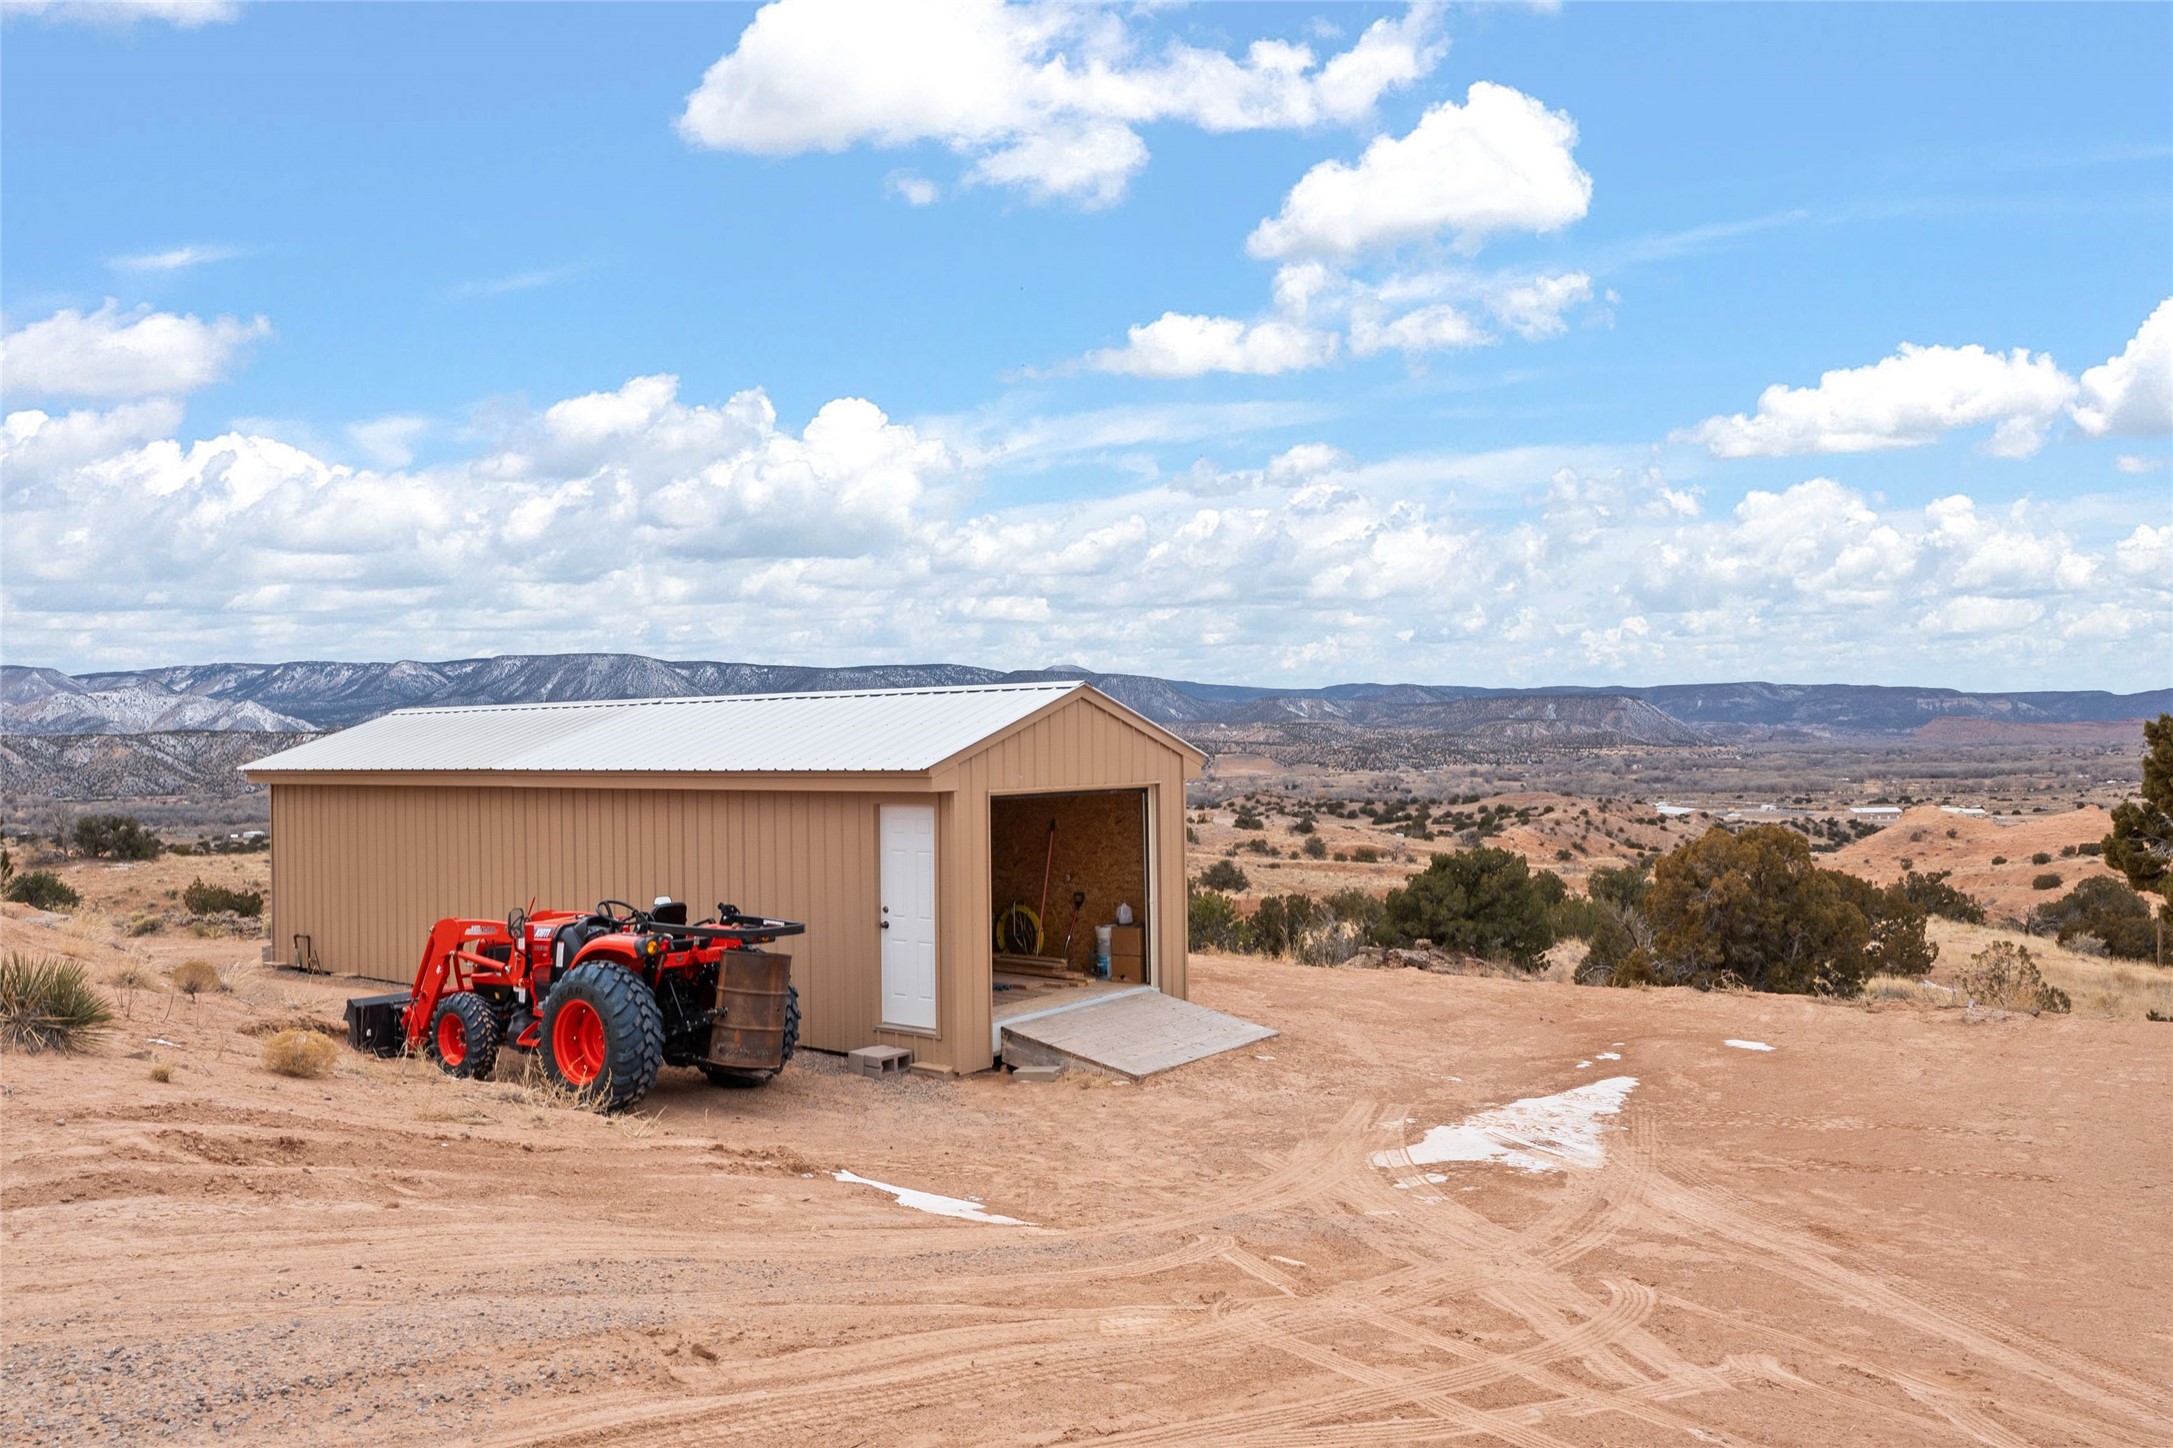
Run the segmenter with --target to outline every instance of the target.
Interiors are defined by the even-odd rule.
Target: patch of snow
[[[1617,1052],[1612,1051],[1597,1053],[1595,1060],[1618,1060],[1622,1059],[1621,1055]]]
[[[892,1195],[900,1205],[931,1214],[997,1225],[1031,1225],[1018,1219],[987,1212],[980,1202],[895,1186],[859,1176],[847,1170],[840,1170],[832,1174],[837,1181],[869,1186]]]
[[[1589,1069],[1593,1063],[1591,1060],[1582,1060],[1576,1064],[1575,1070]]]
[[[1385,1168],[1455,1161],[1497,1161],[1528,1171],[1547,1171],[1569,1166],[1591,1169],[1604,1165],[1603,1132],[1608,1128],[1602,1119],[1617,1114],[1637,1078],[1614,1076],[1547,1097],[1528,1098],[1472,1115],[1460,1124],[1437,1126],[1411,1146],[1372,1154],[1372,1165]]]
[[[1309,1264],[1288,1257],[1271,1255],[1268,1260],[1290,1266],[1309,1270]]]
[[[1768,1052],[1776,1049],[1770,1045],[1755,1041],[1735,1039],[1725,1039],[1723,1044],[1729,1047],[1751,1051]]]

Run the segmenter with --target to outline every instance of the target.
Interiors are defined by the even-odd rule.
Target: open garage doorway
[[[991,897],[995,913],[993,975],[996,1013],[1003,1017],[1110,991],[1156,984],[1159,966],[1153,957],[1149,790],[1123,790],[1005,795],[991,797]]]

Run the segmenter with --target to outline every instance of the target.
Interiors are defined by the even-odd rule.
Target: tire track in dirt
[[[868,1354],[884,1361],[859,1369],[838,1352],[818,1352],[805,1367],[821,1381],[813,1386],[819,1401],[795,1408],[776,1403],[778,1393],[792,1393],[790,1384],[774,1381],[755,1391],[772,1409],[771,1413],[732,1411],[753,1405],[734,1396],[675,1406],[679,1411],[650,1418],[640,1440],[659,1441],[699,1422],[697,1432],[715,1435],[719,1421],[731,1423],[734,1436],[786,1430],[847,1400],[857,1412],[881,1411],[894,1388],[922,1403],[971,1396],[993,1375],[1013,1384],[1043,1376],[1028,1365],[1047,1347],[1030,1328],[1061,1338],[1077,1330],[1069,1318],[1054,1323],[1013,1321],[999,1329],[996,1341],[967,1329],[963,1337],[937,1346],[921,1338],[910,1353],[879,1349]],[[1216,1253],[1275,1290],[1282,1305],[1238,1304],[1115,1358],[1158,1356],[1179,1349],[1192,1353],[1303,1345],[1300,1333],[1349,1313],[1351,1297],[1377,1278],[1332,1289],[1332,1301],[1303,1306],[1298,1283],[1242,1248],[1222,1247]],[[1284,1165],[1250,1189],[1221,1198],[1217,1206],[1257,1210],[1262,1202],[1291,1196],[1334,1197],[1338,1185],[1378,1183],[1353,1130],[1378,1110],[1363,1102],[1345,1113],[1335,1134],[1290,1153]],[[1450,1391],[1470,1389],[1517,1375],[1540,1359],[1575,1351],[1594,1331],[1590,1321],[1540,1334],[1541,1342],[1518,1354],[1500,1354],[1457,1368]],[[1423,1302],[1486,1275],[1476,1264],[1458,1266],[1410,1265],[1387,1274],[1399,1294]],[[1583,1392],[1577,1402],[1594,1412],[1608,1409],[1606,1395]],[[955,1357],[970,1347],[974,1370],[960,1372]],[[609,1441],[633,1441],[621,1416]],[[1630,1300],[1649,1310],[1649,1293],[1639,1291]],[[1188,1252],[1177,1254],[1194,1261],[1205,1252]],[[581,1442],[583,1438],[560,1436],[550,1441]]]
[[[963,1338],[928,1348],[922,1334],[865,1347],[884,1362],[854,1371],[835,1350],[822,1350],[808,1369],[820,1401],[801,1408],[776,1405],[777,1396],[794,1394],[797,1386],[783,1382],[756,1389],[752,1396],[773,1406],[769,1414],[727,1413],[733,1435],[782,1430],[833,1415],[838,1401],[849,1401],[855,1411],[882,1411],[898,1396],[899,1405],[971,1396],[998,1381],[1013,1384],[1056,1376],[1067,1368],[1035,1363],[1035,1354],[1050,1355],[1046,1342],[1019,1342],[1035,1326],[1059,1335],[1076,1334],[1076,1324],[1068,1319],[1015,1321],[996,1328],[962,1329]],[[1381,1109],[1374,1102],[1353,1102],[1328,1135],[1298,1144],[1268,1175],[1175,1218],[1152,1218],[1156,1234],[1319,1196],[1338,1173],[1362,1167],[1356,1130]],[[633,1433],[621,1414],[601,1438],[579,1429],[538,1440],[524,1435],[506,1441],[567,1443],[666,1441],[697,1421],[696,1432],[715,1437],[719,1412],[751,1406],[753,1400],[738,1394],[702,1400],[699,1406],[679,1402],[651,1415]],[[1096,1276],[1148,1275],[1216,1257],[1288,1294],[1296,1285],[1225,1235],[1203,1236],[1190,1248],[1092,1269]],[[1230,1349],[1264,1345],[1281,1331],[1272,1321],[1226,1313],[1198,1326],[1183,1325],[1175,1335],[1203,1339],[1192,1347]],[[1067,1236],[1086,1241],[1146,1235],[1146,1218]],[[1104,1363],[1163,1354],[1170,1346],[1167,1340],[1104,1350]],[[1017,1287],[1020,1275],[988,1274],[971,1285],[1000,1289]],[[939,1229],[963,1242],[984,1242],[980,1227]],[[955,1360],[970,1349],[971,1366],[961,1369]],[[1166,1304],[1151,1304],[1144,1310],[1166,1310]]]
[[[2028,1335],[1959,1304],[1928,1305],[1887,1278],[1840,1263],[1826,1245],[1810,1246],[1766,1209],[1755,1206],[1694,1168],[1679,1169],[1695,1186],[1661,1178],[1651,1190],[1652,1205],[1699,1232],[1710,1233],[1762,1254],[1779,1271],[1810,1288],[1932,1338],[1942,1340],[2046,1384],[2075,1399],[2173,1437],[2173,1418],[2161,1410],[2164,1391],[2049,1343],[2033,1342],[2031,1351],[2005,1339]]]
[[[1610,1283],[1611,1297],[1605,1310],[1564,1336],[1496,1355],[1486,1361],[1418,1375],[1387,1386],[1369,1386],[1322,1395],[1300,1404],[1224,1412],[1152,1429],[1112,1435],[1102,1441],[1113,1444],[1159,1444],[1198,1441],[1278,1442],[1272,1435],[1302,1430],[1307,1443],[1332,1442],[1333,1428],[1312,1429],[1318,1420],[1381,1412],[1409,1404],[1417,1397],[1464,1392],[1489,1385],[1513,1373],[1516,1365],[1540,1365],[1581,1354],[1633,1325],[1652,1309],[1657,1294],[1637,1283],[1617,1289]]]

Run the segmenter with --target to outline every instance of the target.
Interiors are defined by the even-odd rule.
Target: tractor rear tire
[[[651,990],[630,971],[615,964],[592,962],[574,967],[560,978],[545,1003],[540,1032],[543,1062],[550,1080],[602,1111],[619,1111],[640,1101],[655,1084],[663,1061],[665,1035],[661,1011]]]
[[[779,1075],[784,1065],[789,1063],[796,1051],[801,1020],[801,1016],[796,986],[788,986],[788,993],[780,1065],[775,1069],[753,1070],[703,1064],[702,1069],[712,1084],[727,1087],[747,1087],[765,1084]]]
[[[503,1035],[497,1015],[483,999],[471,992],[461,991],[444,996],[434,1012],[425,1043],[426,1052],[446,1074],[463,1079],[484,1079],[492,1074]]]

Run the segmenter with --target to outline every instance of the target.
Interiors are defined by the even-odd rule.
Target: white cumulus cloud
[[[2072,409],[2075,422],[2087,435],[2158,436],[2173,434],[2173,297],[2161,302],[2118,356],[2085,371],[2080,380],[2080,396]]]
[[[1903,345],[1896,354],[1869,366],[1825,372],[1816,387],[1770,386],[1760,395],[1755,413],[1715,417],[1677,436],[1706,446],[1715,456],[1732,458],[1863,452],[1929,444],[1955,429],[1991,424],[1993,430],[1986,449],[1997,456],[2024,457],[2041,448],[2049,429],[2076,394],[2076,383],[2047,356],[2018,349],[2004,355],[1973,344],[1959,347]]]
[[[731,51],[710,66],[679,117],[679,131],[693,145],[765,156],[937,143],[971,159],[967,178],[1094,206],[1115,201],[1149,156],[1138,127],[1168,120],[1220,132],[1310,126],[1363,119],[1383,93],[1428,73],[1445,50],[1429,5],[1372,24],[1349,49],[1322,59],[1305,44],[1257,40],[1241,56],[1173,41],[1151,45],[1143,34],[1145,15],[1055,3],[1005,4],[998,0],[776,0],[756,13]]]
[[[1314,166],[1293,186],[1278,215],[1260,223],[1246,244],[1254,256],[1275,259],[1305,256],[1346,257],[1448,232],[1473,245],[1501,231],[1549,232],[1584,216],[1593,184],[1572,156],[1578,132],[1571,118],[1510,87],[1482,81],[1470,86],[1464,105],[1446,101],[1427,111],[1409,135],[1372,140],[1355,165],[1331,159]]]
[[[1153,322],[1130,327],[1125,346],[1091,353],[1086,362],[1097,370],[1157,378],[1190,378],[1210,372],[1270,375],[1320,366],[1336,355],[1337,337],[1289,321],[1272,319],[1251,324],[1231,318],[1168,313]]]
[[[864,399],[841,397],[788,424],[758,388],[703,403],[659,373],[499,421],[497,434],[442,463],[351,467],[247,430],[191,440],[172,434],[178,403],[128,402],[103,413],[17,412],[0,425],[0,595],[11,658],[151,662],[224,656],[447,657],[519,647],[627,648],[679,657],[757,657],[831,663],[889,656],[1029,664],[1071,658],[1157,673],[1268,681],[1291,672],[1513,682],[1598,681],[1623,669],[1654,676],[1925,679],[1927,668],[2080,687],[2132,677],[2135,642],[2173,627],[2173,532],[2145,499],[2103,502],[2071,530],[2056,507],[1946,497],[1925,508],[1893,507],[1829,479],[1756,493],[1710,512],[1653,468],[1523,459],[1531,509],[1505,509],[1499,488],[1462,507],[1459,485],[1384,457],[1359,462],[1323,442],[1302,442],[1239,470],[1202,462],[1102,496],[980,505],[987,465]],[[1099,417],[1084,430],[1154,453],[1149,433]],[[1159,423],[1150,436],[1196,457],[1197,432]]]
[[[104,400],[189,393],[222,379],[247,343],[270,334],[270,323],[262,316],[246,321],[225,315],[207,322],[195,316],[152,311],[147,305],[126,313],[110,298],[99,310],[88,314],[69,308],[7,334],[0,344],[0,381],[11,396],[69,397]]]

